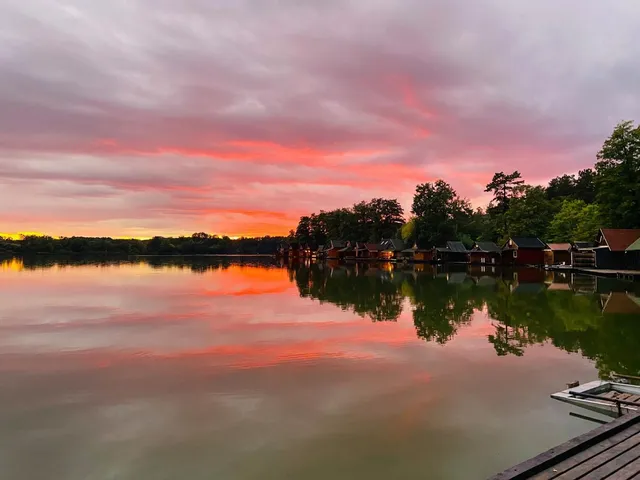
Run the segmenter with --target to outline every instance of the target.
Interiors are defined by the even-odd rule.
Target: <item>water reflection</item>
[[[422,265],[417,267],[395,269],[390,266],[366,265],[329,265],[309,264],[290,267],[301,295],[334,304],[376,321],[395,321],[405,308],[411,308],[416,334],[421,338],[443,344],[453,339],[460,328],[471,321],[474,311],[484,311],[491,318],[494,330],[487,338],[499,356],[510,355],[523,356],[526,347],[548,341],[569,352],[581,351],[584,356],[596,361],[601,376],[608,376],[612,371],[636,375],[640,370],[640,302],[637,284],[596,277],[550,272],[536,269],[502,270],[495,267],[470,267],[459,271],[440,266]]]
[[[490,267],[458,270],[435,269],[429,266],[279,264],[268,258],[156,257],[115,260],[38,258],[0,262],[0,423],[0,478],[64,479],[215,478],[250,480],[269,478],[433,478],[464,479],[485,477],[592,428],[568,416],[566,406],[547,397],[573,379],[590,380],[611,370],[633,374],[639,372],[637,285],[587,277],[554,276],[538,270],[501,271]]]
[[[287,264],[263,257],[142,257],[118,259],[36,257],[29,259],[6,259],[0,262],[0,271],[14,271],[48,269],[62,270],[81,266],[106,267],[126,267],[131,271],[138,269],[190,271],[199,274],[232,268],[255,267],[253,275],[264,276],[254,285],[237,291],[224,290],[225,294],[267,293],[282,290],[282,285],[270,286],[265,273],[273,269],[286,269],[289,280],[296,286],[300,296],[332,304],[376,322],[395,322],[407,309],[411,314],[417,336],[425,341],[445,344],[453,339],[461,328],[470,323],[475,312],[482,312],[492,319],[492,331],[485,336],[499,356],[523,356],[528,347],[548,341],[567,352],[578,352],[595,361],[601,376],[606,377],[613,371],[637,376],[640,369],[640,284],[611,279],[534,269],[503,270],[497,267],[470,266],[456,269],[430,265],[400,266],[388,264],[359,264],[317,263]]]
[[[112,258],[49,256],[39,256],[24,258],[10,258],[0,259],[0,271],[16,271],[45,269],[88,266],[99,267],[138,267],[142,266],[160,270],[174,269],[181,270],[190,270],[195,273],[203,273],[214,270],[227,269],[232,266],[254,266],[266,268],[282,268],[283,264],[276,264],[270,257],[258,256],[219,256],[215,255],[203,256],[144,256],[120,258]]]

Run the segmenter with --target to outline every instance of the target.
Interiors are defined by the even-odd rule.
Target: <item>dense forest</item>
[[[11,255],[45,254],[78,255],[191,255],[214,254],[273,254],[285,238],[281,237],[240,238],[236,239],[205,234],[201,232],[185,237],[168,238],[158,236],[148,240],[77,237],[65,237],[55,238],[48,236],[26,236],[19,240],[0,239],[0,254]]]
[[[474,240],[502,241],[511,236],[536,236],[548,242],[562,242],[593,239],[599,228],[640,228],[640,125],[635,127],[631,120],[617,125],[598,153],[594,167],[581,170],[575,175],[566,174],[552,179],[547,186],[535,186],[526,184],[519,171],[495,173],[485,190],[493,195],[491,202],[484,208],[473,209],[467,200],[459,196],[452,186],[443,180],[421,184],[416,187],[409,220],[405,222],[403,209],[397,200],[379,198],[356,204],[352,207],[316,213],[301,218],[296,230],[290,233],[291,238],[305,244],[320,245],[331,239],[343,239],[375,242],[395,236],[425,248],[444,244],[447,240],[459,240],[470,246]]]

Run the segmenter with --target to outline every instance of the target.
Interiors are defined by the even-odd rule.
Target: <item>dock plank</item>
[[[632,429],[635,433],[618,443],[609,443],[600,455],[604,455],[622,443],[629,442],[627,446],[635,441],[633,437],[638,436],[640,441],[640,434],[636,429],[640,423],[640,414],[634,412],[622,416],[585,434],[581,435],[506,470],[490,478],[490,480],[521,480],[530,479],[546,471],[556,474],[559,473],[563,475],[568,472],[553,472],[554,468],[576,456],[590,448],[607,441],[626,430]],[[621,447],[617,450],[618,454],[610,457],[615,458],[624,454],[627,450],[632,451],[640,449],[640,445],[637,444],[626,449]],[[592,455],[587,454],[589,460],[596,458]],[[602,463],[593,467],[593,469],[598,468]],[[619,465],[620,469],[626,465]],[[584,476],[581,478],[593,478]]]
[[[640,453],[638,449],[631,449],[602,465],[593,471],[589,472],[588,477],[582,477],[580,478],[601,479],[607,479],[613,474],[630,465],[640,458]]]
[[[606,478],[606,480],[631,480],[635,478],[640,478],[640,459],[637,459],[632,462],[616,472]]]
[[[555,465],[541,473],[532,477],[532,480],[551,480],[556,478],[573,468],[578,464],[585,462],[633,436],[640,433],[640,422],[630,428],[623,431],[578,453],[575,455]]]
[[[636,434],[631,437],[615,445],[601,453],[584,462],[576,464],[575,466],[560,476],[556,477],[557,480],[576,480],[582,478],[599,479],[606,478],[606,475],[601,472],[608,472],[610,473],[616,470],[615,466],[621,457],[627,455],[631,455],[629,462],[640,456],[640,434]],[[621,466],[627,465],[624,462]]]

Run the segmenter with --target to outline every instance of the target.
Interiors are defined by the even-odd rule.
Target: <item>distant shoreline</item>
[[[262,258],[275,258],[275,254],[130,254],[102,253],[97,252],[95,253],[36,253],[20,254],[0,253],[0,258],[7,258],[44,257],[101,257],[124,258],[135,258],[139,257],[144,258],[166,257],[170,258],[187,257],[210,257],[227,258],[231,257],[236,258],[253,258],[257,257]]]
[[[138,255],[127,255],[130,257],[256,257],[271,258],[275,258],[275,254],[140,254]]]
[[[265,255],[272,255],[276,253],[281,244],[285,241],[285,237],[272,237],[232,239],[227,237],[219,237],[201,232],[187,237],[172,238],[168,237],[154,237],[148,240],[100,238],[96,237],[67,237],[55,238],[47,236],[26,236],[19,240],[9,240],[0,238],[0,254],[17,256],[26,255],[104,255],[135,256],[144,255],[181,256],[188,255],[192,256]]]

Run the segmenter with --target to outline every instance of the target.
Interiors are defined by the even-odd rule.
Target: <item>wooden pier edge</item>
[[[629,413],[591,431],[570,440],[558,446],[552,448],[534,457],[489,478],[488,480],[521,480],[526,479],[543,471],[608,438],[624,430],[637,423],[640,423],[640,413]]]

